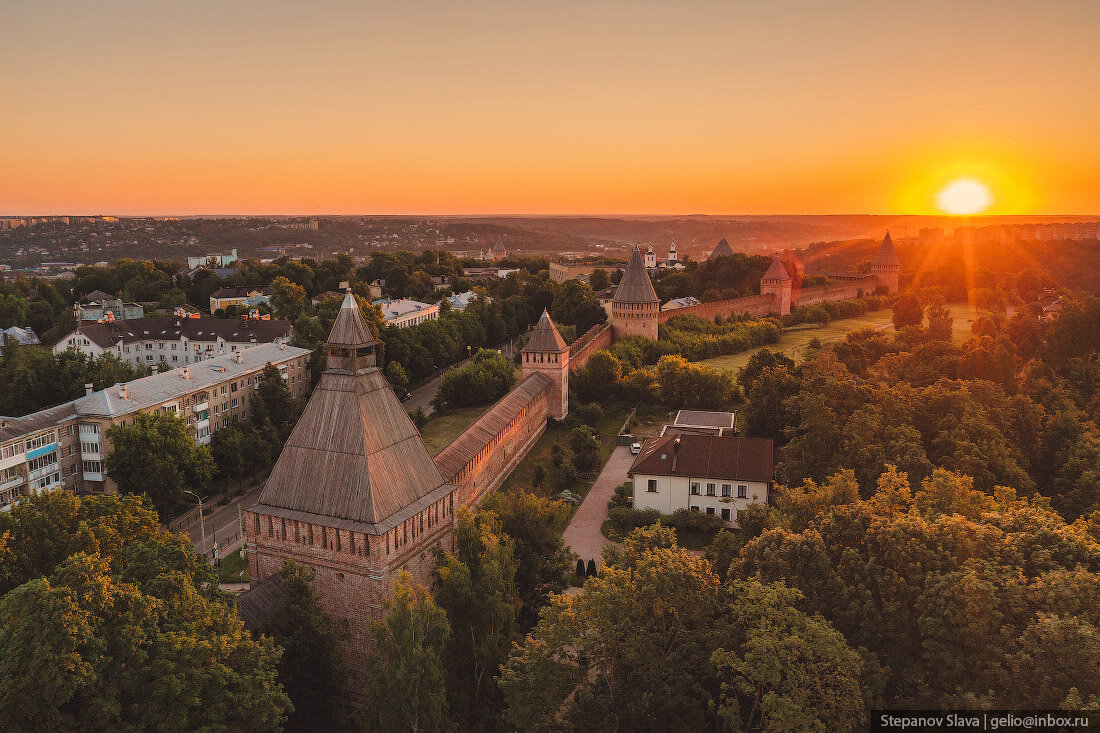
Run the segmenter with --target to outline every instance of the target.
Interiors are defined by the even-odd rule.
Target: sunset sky
[[[47,2],[3,0],[0,11],[0,215],[64,213],[164,214],[279,213],[713,213],[936,213],[936,192],[958,176],[981,180],[992,190],[991,214],[1100,214],[1100,3],[1095,0],[806,1],[642,2],[281,2]]]

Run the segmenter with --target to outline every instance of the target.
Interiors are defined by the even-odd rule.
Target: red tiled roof
[[[631,468],[629,474],[657,475],[769,482],[774,478],[773,443],[772,439],[758,438],[726,437],[684,434],[677,436],[666,436],[647,441]],[[675,442],[679,439],[678,450]]]

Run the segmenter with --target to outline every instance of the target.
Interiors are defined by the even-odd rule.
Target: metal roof
[[[77,329],[77,333],[87,338],[102,348],[109,348],[121,341],[125,344],[147,340],[177,341],[183,339],[208,342],[220,339],[231,342],[248,343],[254,338],[259,342],[268,342],[291,336],[292,327],[289,321],[279,320],[160,317],[149,317],[129,320],[117,320],[111,323],[95,323],[84,325]]]
[[[196,391],[260,370],[268,363],[275,363],[310,354],[309,350],[272,343],[239,350],[239,351],[134,380],[125,384],[126,398],[121,397],[122,385],[116,385],[75,400],[75,412],[82,416],[113,417],[156,406]]]
[[[708,260],[712,260],[721,257],[728,256],[732,256],[735,254],[728,242],[724,237],[718,244],[708,257]]]

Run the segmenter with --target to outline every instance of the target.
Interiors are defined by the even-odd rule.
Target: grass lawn
[[[442,413],[433,413],[422,430],[422,436],[429,453],[434,456],[451,442],[482,415],[490,409],[496,402],[488,404],[455,410],[448,410]]]
[[[572,456],[568,443],[572,427],[567,427],[565,423],[552,423],[528,453],[520,462],[500,487],[501,491],[525,490],[544,496],[556,496],[562,489],[545,485],[540,488],[533,487],[533,476],[535,464],[542,461],[549,467],[552,447],[556,444],[561,445],[567,457]],[[617,404],[603,405],[606,414],[599,427],[599,433],[601,468],[608,459],[615,446],[616,437],[630,412],[630,408]],[[585,496],[591,486],[591,482],[579,479],[564,488],[580,496]]]
[[[242,558],[239,550],[231,552],[227,557],[222,558],[217,568],[219,582],[224,583],[235,583],[248,582],[249,579],[247,562]]]
[[[826,325],[802,324],[783,330],[778,343],[750,349],[739,353],[711,358],[700,362],[718,369],[738,371],[746,365],[751,356],[762,348],[766,348],[783,353],[797,362],[805,358],[810,341],[815,338],[824,343],[839,341],[845,337],[848,332],[871,326],[893,334],[892,310],[886,309],[853,318],[835,320]],[[953,341],[960,343],[971,337],[971,327],[976,317],[976,310],[967,304],[952,304],[948,306],[953,318]]]

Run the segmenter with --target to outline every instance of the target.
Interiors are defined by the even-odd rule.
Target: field
[[[449,410],[443,413],[433,413],[421,432],[425,444],[429,453],[433,456],[438,453],[494,405],[495,401],[488,404],[454,410]]]
[[[825,343],[843,339],[848,332],[870,326],[893,333],[892,311],[888,309],[869,313],[860,317],[836,320],[826,325],[803,324],[783,330],[779,343],[751,349],[735,354],[711,358],[699,362],[723,370],[740,370],[760,348],[770,348],[798,361],[805,357],[810,341],[816,338]],[[953,304],[948,306],[954,319],[953,336],[955,342],[960,343],[970,337],[972,324],[975,318],[975,310],[967,304]]]

